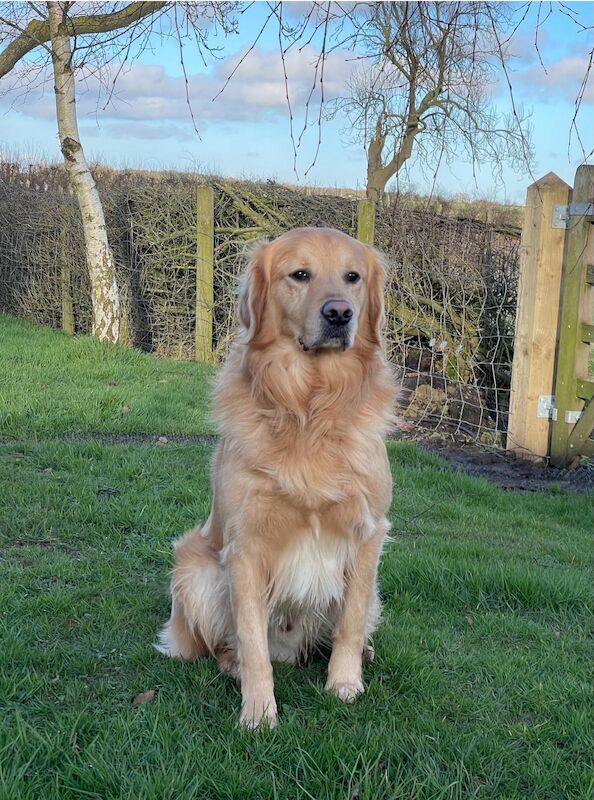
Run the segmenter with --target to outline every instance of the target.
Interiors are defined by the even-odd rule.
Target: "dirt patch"
[[[538,491],[589,493],[594,491],[594,461],[585,461],[573,469],[556,469],[545,462],[533,463],[507,454],[503,451],[487,450],[476,445],[441,445],[417,442],[422,448],[445,459],[449,464],[468,474],[484,478],[495,483],[505,490],[517,491],[540,492]]]
[[[55,539],[48,538],[50,539],[22,539],[11,542],[10,547],[14,549],[27,548],[37,548],[48,551],[59,551],[71,553],[78,553],[79,551],[76,547],[68,543]]]
[[[444,459],[450,465],[468,474],[487,479],[508,490],[536,492],[541,491],[587,493],[594,492],[594,460],[585,460],[575,469],[556,469],[545,462],[535,463],[517,458],[503,451],[469,442],[465,443],[454,442],[451,437],[433,431],[425,432],[411,426],[411,430],[399,431],[389,438],[398,441],[413,441],[421,448]],[[75,443],[96,442],[106,445],[142,444],[163,447],[174,445],[202,445],[211,446],[217,443],[218,436],[206,434],[121,434],[74,433],[61,435],[57,440]],[[0,444],[17,444],[16,440],[0,439]]]

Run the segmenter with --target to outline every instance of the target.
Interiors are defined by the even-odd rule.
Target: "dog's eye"
[[[310,275],[309,271],[304,270],[298,270],[292,273],[291,273],[289,277],[296,281],[300,282],[304,282],[310,279]]]
[[[346,273],[345,279],[347,282],[352,283],[357,283],[360,279],[360,275],[357,273],[353,271]]]

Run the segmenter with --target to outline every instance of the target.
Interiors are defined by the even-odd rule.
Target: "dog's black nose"
[[[353,315],[353,309],[350,303],[342,300],[329,300],[322,305],[321,313],[325,320],[332,325],[341,326],[348,324]]]

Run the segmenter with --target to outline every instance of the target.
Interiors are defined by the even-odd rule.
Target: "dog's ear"
[[[239,302],[239,319],[244,331],[242,338],[243,343],[249,343],[255,338],[260,330],[268,293],[269,283],[268,273],[265,255],[269,244],[268,240],[264,240],[251,247],[247,253],[248,261],[240,283]]]
[[[379,251],[372,247],[368,247],[368,257],[369,271],[367,305],[367,312],[370,335],[372,343],[377,345],[381,345],[382,341],[381,335],[385,317],[384,312],[384,288],[386,269],[386,264],[385,257]]]

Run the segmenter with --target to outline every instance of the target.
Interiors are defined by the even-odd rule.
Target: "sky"
[[[320,37],[289,52],[285,60],[293,120],[292,139],[282,62],[279,56],[278,28],[272,19],[259,37],[271,7],[266,1],[240,5],[236,33],[225,35],[210,21],[203,24],[217,57],[206,51],[202,59],[195,44],[187,40],[181,50],[175,37],[155,35],[140,54],[135,44],[124,62],[120,53],[100,74],[90,62],[78,80],[77,95],[80,135],[88,158],[118,167],[192,170],[238,178],[267,179],[306,185],[364,188],[367,157],[362,143],[351,141],[345,118],[323,119],[319,126],[319,87],[314,91],[306,127],[294,159],[293,141],[297,142],[304,125],[307,98],[315,81],[315,66]],[[584,30],[566,13],[569,7],[584,26],[594,26],[594,2],[532,3],[511,45],[511,57],[508,61],[515,103],[530,111],[536,161],[531,174],[508,168],[498,180],[487,163],[475,170],[461,159],[442,165],[436,177],[416,163],[401,180],[401,187],[423,194],[464,195],[503,202],[522,203],[529,183],[552,170],[569,183],[584,156],[575,136],[569,141],[576,100],[594,41],[593,30]],[[0,80],[0,153],[28,160],[60,160],[51,82],[46,69],[23,88],[28,63]],[[339,46],[329,55],[324,68],[324,93],[326,100],[343,95],[350,72],[360,62],[352,51]],[[587,153],[594,146],[594,80],[592,76],[585,89],[577,126]],[[503,115],[511,110],[511,101],[503,74],[490,90],[493,104]],[[284,3],[284,18],[293,24],[310,5],[304,2]],[[518,20],[527,6],[513,2],[510,6]],[[541,25],[538,30],[538,52],[534,43],[539,5]]]

